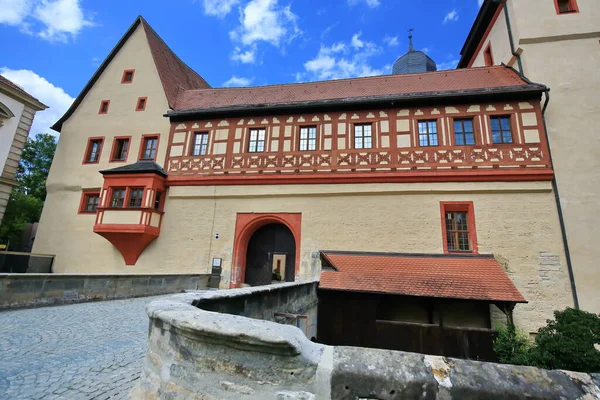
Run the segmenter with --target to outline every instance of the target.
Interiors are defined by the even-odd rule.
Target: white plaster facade
[[[13,188],[17,184],[14,179],[23,149],[36,112],[48,108],[13,83],[2,77],[0,81],[0,169],[1,173],[0,180],[0,223],[3,218],[7,203]]]

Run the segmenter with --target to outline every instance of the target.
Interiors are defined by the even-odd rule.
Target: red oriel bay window
[[[473,202],[440,202],[442,226],[442,236],[444,253],[478,253],[477,239],[475,221]]]
[[[100,193],[94,232],[104,237],[120,251],[127,265],[134,265],[146,246],[159,236],[162,222],[166,187],[165,182],[167,176],[163,169],[152,161],[138,161],[137,163],[107,170],[101,171],[104,177],[104,184]]]

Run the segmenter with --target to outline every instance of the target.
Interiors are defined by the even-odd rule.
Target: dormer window
[[[133,81],[135,70],[131,69],[133,70],[126,70],[123,72],[122,79],[121,83],[124,84],[132,83]]]

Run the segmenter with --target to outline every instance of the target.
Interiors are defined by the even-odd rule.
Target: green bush
[[[600,344],[600,316],[580,310],[568,308],[562,311],[554,311],[555,320],[547,320],[547,325],[539,329],[534,344],[530,343],[526,334],[512,325],[498,328],[498,336],[494,342],[494,349],[500,362],[521,365],[529,365],[547,369],[561,369],[584,372],[600,372],[600,352],[594,345]]]
[[[531,365],[530,354],[532,345],[526,333],[511,324],[504,327],[498,327],[498,335],[493,344],[495,353],[498,357],[499,362],[503,363],[521,365]]]
[[[594,344],[600,344],[600,316],[580,310],[568,308],[563,311],[554,311],[555,320],[547,320],[547,325],[539,329],[535,342],[534,354],[535,364],[541,367],[551,369],[561,369],[584,372],[600,372],[600,351],[595,348]]]

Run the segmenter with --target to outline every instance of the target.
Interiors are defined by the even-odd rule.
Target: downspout
[[[518,68],[521,75],[523,75],[523,69],[521,57],[520,55],[516,53],[512,31],[510,19],[508,11],[506,4],[508,0],[492,0],[493,2],[504,5],[503,6],[509,39],[509,41],[512,55],[517,58]]]
[[[579,304],[575,281],[571,260],[566,229],[560,199],[558,187],[555,174],[553,174],[552,182],[552,186],[556,203],[562,237],[564,249],[571,287],[574,305],[575,309],[579,309]],[[548,152],[551,165],[553,166],[552,155],[550,147],[545,114],[550,98],[550,89],[546,87],[545,94],[546,98],[542,110],[542,118],[545,134],[546,141],[548,144]]]

